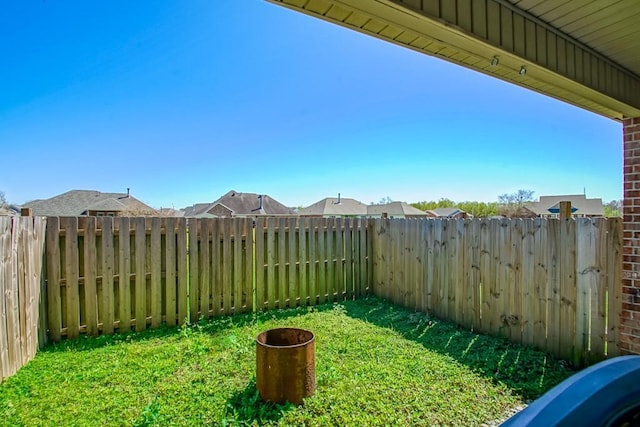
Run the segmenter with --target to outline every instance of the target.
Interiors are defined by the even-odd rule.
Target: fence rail
[[[542,219],[450,220],[376,220],[373,224],[373,238],[374,292],[399,304],[455,321],[464,327],[485,333],[505,336],[514,341],[538,347],[566,360],[582,363],[591,363],[619,353],[618,340],[621,299],[621,269],[622,223],[620,219],[597,219],[580,218],[573,220]]]
[[[198,219],[170,218],[50,217],[47,229],[47,266],[48,326],[50,339],[57,342],[64,336],[72,339],[82,333],[93,335],[158,327],[163,322],[171,326],[191,320],[247,311],[309,305],[358,297],[366,291],[371,275],[368,261],[366,220],[344,219],[260,218],[254,221],[248,218]]]
[[[44,245],[45,219],[41,218],[0,216],[0,297],[0,357],[0,381],[13,374],[35,356],[39,345],[44,342],[44,329],[39,327],[40,311],[44,306],[41,302],[41,273]]]

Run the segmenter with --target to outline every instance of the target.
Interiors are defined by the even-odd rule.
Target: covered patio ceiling
[[[479,71],[567,102],[610,118],[620,120],[626,117],[640,117],[640,0],[266,0],[387,41]]]

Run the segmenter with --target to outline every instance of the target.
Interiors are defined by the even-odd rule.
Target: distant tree
[[[530,190],[522,190],[522,189],[512,193],[506,193],[498,196],[499,210],[499,214],[509,217],[517,217],[525,215],[524,206],[527,202],[533,201],[533,197],[534,191]]]
[[[479,202],[473,201],[455,202],[449,199],[444,198],[437,201],[424,201],[411,203],[412,206],[423,211],[432,210],[438,208],[458,208],[476,217],[489,217],[498,215],[498,202]]]
[[[603,203],[604,211],[604,216],[607,217],[622,217],[622,200],[613,200],[609,202],[604,204]]]
[[[8,202],[4,191],[0,191],[0,208],[4,208],[8,207]]]
[[[465,201],[465,202],[456,203],[456,207],[472,215],[477,218],[483,218],[495,216],[499,215],[499,206],[497,202],[485,202]]]
[[[392,203],[394,201],[388,196],[384,197],[377,203],[381,205],[384,204]]]

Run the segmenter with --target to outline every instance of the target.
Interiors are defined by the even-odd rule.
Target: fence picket
[[[118,281],[119,309],[118,313],[119,321],[119,333],[125,333],[130,331],[132,315],[131,306],[131,249],[130,240],[131,236],[130,231],[131,227],[130,222],[130,218],[126,217],[121,217],[116,220],[118,227],[118,232],[119,254],[118,258],[119,268]]]
[[[147,302],[145,256],[146,258],[146,231],[145,218],[139,217],[133,220],[134,224],[135,241],[135,273],[135,297],[134,301],[135,309],[135,330],[138,332],[146,329]]]
[[[96,217],[87,217],[83,227],[84,231],[84,286],[85,308],[85,314],[86,332],[88,335],[95,336],[98,334],[98,315],[97,311],[98,303],[97,284],[96,286],[97,264],[96,253],[95,249],[96,245]]]
[[[178,255],[176,245],[176,241],[175,218],[165,218],[165,275],[164,286],[158,289],[159,296],[153,298],[158,305],[157,309],[160,317],[164,311],[164,318],[167,326],[172,327],[180,323],[184,320],[177,316],[178,312],[176,292],[177,284],[176,263]],[[161,321],[161,317],[157,323],[153,321],[156,314],[152,313],[152,328],[160,327]],[[162,254],[158,254],[160,258],[155,261],[160,264],[162,260]],[[163,299],[165,301],[164,310],[162,306]],[[152,287],[152,295],[154,291]]]
[[[76,217],[65,217],[61,219],[61,227],[65,233],[65,255],[64,274],[65,286],[66,318],[64,319],[67,338],[76,338],[79,334],[80,311],[79,306],[79,272],[77,226],[78,221]]]

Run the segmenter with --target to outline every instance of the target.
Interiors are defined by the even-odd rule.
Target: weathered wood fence
[[[0,381],[13,374],[36,355],[39,343],[44,341],[44,336],[38,336],[39,330],[45,332],[39,325],[39,311],[44,308],[40,300],[45,226],[46,222],[44,218],[0,216]]]
[[[39,343],[69,338],[159,327],[164,321],[169,326],[219,315],[354,299],[371,292],[402,305],[448,319],[474,331],[505,336],[514,341],[538,347],[562,358],[588,364],[618,354],[619,317],[621,308],[621,272],[622,220],[616,219],[421,220],[288,218],[212,219],[99,217],[49,217],[46,221],[46,274],[41,282],[44,218],[0,218],[0,291],[4,296],[0,309],[0,379],[11,374],[34,355]]]
[[[396,303],[454,321],[466,328],[485,333],[505,336],[514,341],[538,347],[566,360],[582,363],[591,363],[618,354],[618,338],[621,303],[621,267],[622,225],[621,219],[597,219],[580,218],[568,220],[547,219],[446,220],[377,220],[373,223],[372,242],[375,293]]]
[[[92,335],[158,327],[164,322],[171,326],[190,320],[247,311],[309,305],[358,297],[365,292],[372,273],[368,262],[367,229],[365,220],[351,219],[262,218],[253,219],[193,219],[175,218],[49,217],[47,229],[47,324],[51,341],[76,337],[81,333]]]

